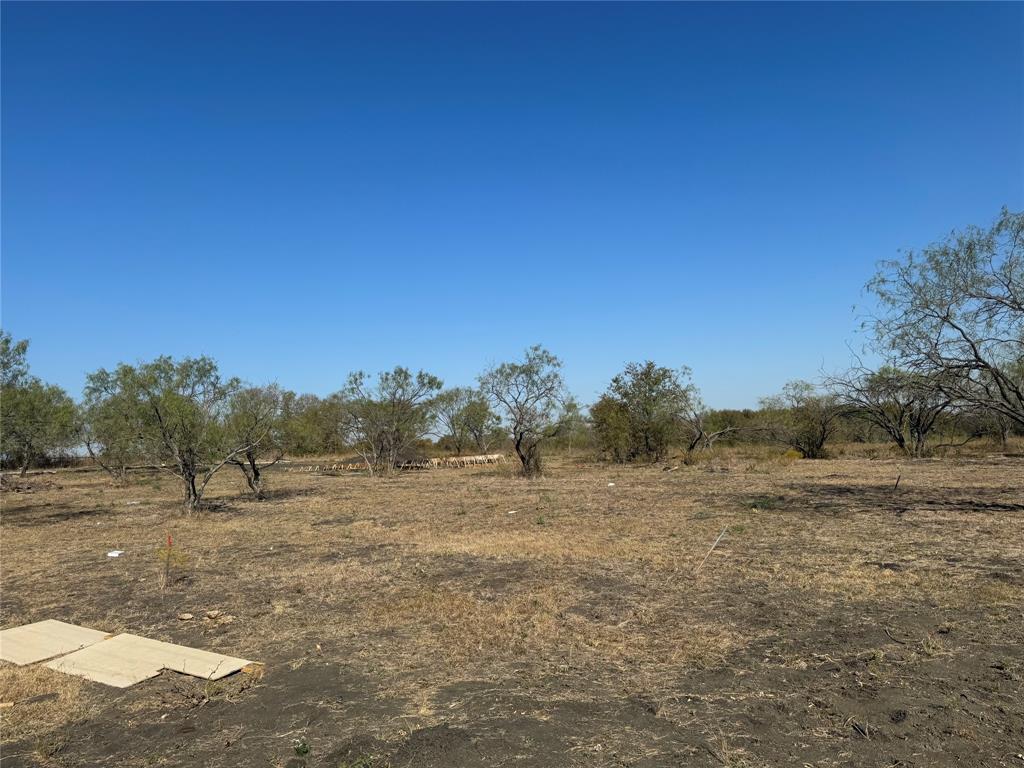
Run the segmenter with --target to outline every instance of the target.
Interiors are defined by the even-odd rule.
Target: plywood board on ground
[[[53,669],[117,687],[126,687],[156,675],[164,668],[205,679],[216,680],[242,669],[252,663],[246,660],[129,634],[120,634],[105,641],[46,664]]]
[[[189,647],[165,642],[129,634],[121,634],[107,642],[117,641],[128,658],[151,661],[158,664],[163,668],[211,680],[216,680],[238,671],[252,662],[247,660]]]
[[[51,619],[0,631],[0,659],[20,665],[25,665],[45,660],[81,649],[101,641],[109,635],[104,632]]]
[[[135,659],[125,655],[123,646],[115,642],[116,637],[110,639],[48,662],[46,666],[57,671],[82,677],[92,681],[119,688],[125,688],[159,674],[162,666],[147,659]]]

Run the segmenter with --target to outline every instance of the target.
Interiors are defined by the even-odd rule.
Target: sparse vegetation
[[[171,585],[175,571],[185,566],[188,560],[187,555],[175,546],[174,539],[171,534],[167,533],[164,545],[155,552],[159,565],[159,584],[161,592]]]
[[[9,667],[0,669],[0,702],[56,692],[59,698],[2,709],[5,760],[54,744],[67,768],[111,761],[130,767],[145,765],[145,756],[175,754],[194,764],[285,764],[296,757],[331,766],[374,754],[374,765],[459,763],[463,743],[498,763],[514,738],[525,755],[542,741],[545,758],[562,764],[615,752],[622,760],[672,766],[684,755],[718,765],[705,746],[753,765],[783,765],[798,746],[803,760],[825,764],[846,749],[861,763],[911,762],[927,742],[936,765],[1001,754],[1013,745],[1011,700],[1024,665],[1018,607],[1024,599],[1016,553],[1024,533],[1016,458],[986,455],[982,443],[968,444],[969,457],[926,462],[855,457],[857,446],[835,443],[828,461],[782,460],[775,445],[719,446],[703,463],[664,472],[660,466],[571,462],[550,451],[544,477],[528,484],[493,466],[394,475],[386,482],[359,473],[337,476],[287,472],[283,463],[266,470],[273,494],[258,503],[232,472],[214,475],[206,494],[221,513],[182,517],[177,478],[151,473],[151,483],[110,487],[100,471],[29,477],[33,492],[4,491],[4,627],[50,617],[205,647],[266,662],[262,680],[239,674],[210,686],[166,674],[116,696],[67,676]],[[187,529],[188,568],[174,564],[163,588],[164,561],[152,551],[170,527]],[[957,731],[980,707],[992,727]],[[273,739],[247,738],[261,722],[274,722]],[[690,576],[723,528],[728,530],[694,579]],[[235,616],[228,624],[202,618],[212,607]],[[942,708],[924,712],[913,702],[947,697]],[[109,542],[124,542],[125,555],[107,562]],[[145,754],[137,750],[136,728],[149,727]],[[845,721],[852,716],[873,735],[865,740]],[[948,695],[949,668],[957,669],[958,691]],[[296,755],[292,739],[304,739],[309,756]],[[765,724],[751,729],[752,707]],[[187,540],[176,532],[171,553]],[[728,745],[707,739],[728,733]]]
[[[795,449],[804,459],[826,458],[826,445],[835,435],[839,429],[842,406],[833,395],[817,391],[813,384],[805,381],[792,381],[785,386],[782,393],[762,400],[762,412],[766,430],[774,440]]]
[[[2,335],[3,460],[22,475],[4,483],[4,599],[0,621],[6,627],[56,615],[91,626],[149,630],[170,640],[201,631],[204,643],[267,662],[266,673],[189,685],[158,678],[145,693],[112,698],[39,669],[0,668],[5,753],[44,763],[144,765],[147,759],[121,747],[143,723],[157,761],[173,751],[191,763],[367,766],[493,764],[543,745],[550,764],[784,764],[797,752],[809,763],[930,760],[937,765],[1009,754],[1020,720],[1010,706],[1024,668],[1018,607],[1024,599],[1018,547],[1024,533],[1020,493],[1019,220],[1007,212],[991,232],[972,230],[888,270],[872,284],[888,313],[874,325],[889,362],[828,377],[825,386],[794,380],[754,411],[707,409],[687,370],[630,362],[588,410],[567,394],[560,359],[539,345],[480,374],[478,388],[443,389],[440,378],[398,366],[375,377],[353,372],[340,392],[322,398],[224,378],[211,358],[158,359],[89,374],[82,404],[28,375],[27,344]],[[188,557],[169,533],[153,561],[152,531],[180,528],[182,488],[188,513],[206,499],[220,513],[187,517]],[[31,463],[52,463],[79,443],[92,459],[54,478],[25,475]],[[956,669],[961,700],[948,691],[947,664]],[[273,737],[253,737],[272,709]],[[971,728],[977,711],[985,711],[986,729]],[[945,701],[927,713],[912,702]],[[290,459],[313,454],[301,473]],[[501,463],[510,450],[519,466]]]
[[[1024,768],[1024,2],[22,2],[0,3],[0,768]]]
[[[939,424],[940,418],[953,407],[954,401],[938,380],[926,374],[911,373],[892,366],[884,366],[875,371],[859,368],[840,376],[831,377],[828,381],[829,389],[843,406],[848,417],[864,420],[881,430],[903,452],[916,459],[925,456],[928,437]]]

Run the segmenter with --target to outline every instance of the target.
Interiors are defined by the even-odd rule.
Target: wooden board
[[[108,633],[51,619],[0,631],[0,659],[19,665],[31,664],[85,648],[109,637]]]
[[[135,659],[143,659],[158,663],[164,668],[205,679],[216,680],[238,671],[252,662],[247,660],[216,653],[128,634],[113,637],[109,642],[118,641],[125,650],[127,657]]]
[[[82,677],[92,681],[119,688],[125,688],[149,678],[157,676],[161,670],[161,665],[150,660],[126,657],[122,645],[116,642],[118,636],[48,662],[46,666],[57,671]]]
[[[121,634],[105,641],[47,663],[50,668],[116,687],[126,687],[158,674],[162,668],[210,680],[216,680],[238,671],[252,663],[246,660],[129,634]]]

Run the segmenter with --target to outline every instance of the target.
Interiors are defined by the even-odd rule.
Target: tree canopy
[[[9,333],[0,331],[0,451],[8,462],[17,464],[24,475],[34,461],[47,457],[56,451],[71,447],[75,442],[78,429],[76,405],[73,400],[58,386],[46,384],[30,374],[27,360],[28,340],[14,341]]]
[[[911,372],[936,376],[936,384],[956,402],[995,411],[1024,426],[1024,214],[1004,209],[996,222],[988,229],[972,226],[900,259],[883,262],[868,287],[878,298],[882,313],[868,322],[878,345]]]
[[[414,374],[407,368],[398,367],[378,374],[376,385],[371,383],[368,376],[362,371],[351,373],[342,394],[344,404],[342,415],[350,441],[363,458],[370,471],[390,472],[403,460],[408,460],[407,453],[416,441],[425,436],[433,426],[435,415],[435,397],[444,384],[440,379],[422,370]]]
[[[560,429],[559,412],[567,396],[561,373],[561,360],[538,344],[526,350],[522,361],[503,363],[487,370],[479,378],[480,387],[502,417],[511,435],[514,449],[521,464],[522,473],[526,476],[536,476],[542,472],[541,447],[544,442],[557,435]]]
[[[224,427],[230,399],[242,388],[239,379],[222,379],[215,362],[207,357],[175,359],[165,356],[150,362],[136,365],[121,364],[113,371],[101,369],[88,376],[87,391],[94,392],[93,406],[99,409],[112,403],[129,415],[138,432],[138,450],[145,461],[178,477],[183,485],[185,506],[190,511],[197,509],[207,484],[218,470],[267,436],[237,435]]]
[[[629,363],[621,373],[615,376],[591,415],[601,447],[618,459],[627,461],[636,459],[661,460],[671,445],[681,438],[684,418],[696,409],[695,404],[698,400],[696,389],[690,381],[690,372],[686,367],[675,370],[647,361],[643,363]]]

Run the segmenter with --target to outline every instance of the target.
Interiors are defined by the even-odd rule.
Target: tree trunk
[[[695,451],[702,441],[704,437],[704,432],[695,430],[695,434],[689,443],[687,447],[687,453],[689,454]]]
[[[1000,417],[998,417],[997,428],[997,437],[1001,448],[1005,450],[1007,446],[1010,428],[1008,422]]]
[[[117,485],[123,484],[126,479],[127,473],[127,468],[123,463],[116,468],[109,465],[100,459],[94,451],[90,442],[86,441],[87,452],[94,462],[109,475],[112,481]]]
[[[915,433],[912,438],[913,442],[913,447],[912,454],[915,459],[921,459],[925,454],[925,435],[919,433]]]
[[[261,500],[265,499],[262,484],[263,480],[260,468],[254,456],[251,453],[247,455],[247,460],[249,464],[249,471],[245,473],[247,482],[256,500]]]
[[[514,441],[514,448],[522,466],[522,473],[527,476],[528,459],[523,449],[523,435],[516,435]]]
[[[198,510],[200,502],[201,495],[196,486],[196,476],[194,471],[190,472],[186,470],[183,475],[183,479],[185,487],[185,507],[187,512],[191,514]]]
[[[536,477],[542,474],[539,446],[537,442],[530,442],[524,433],[516,436],[514,444],[516,452],[522,464],[522,474],[526,477]]]

